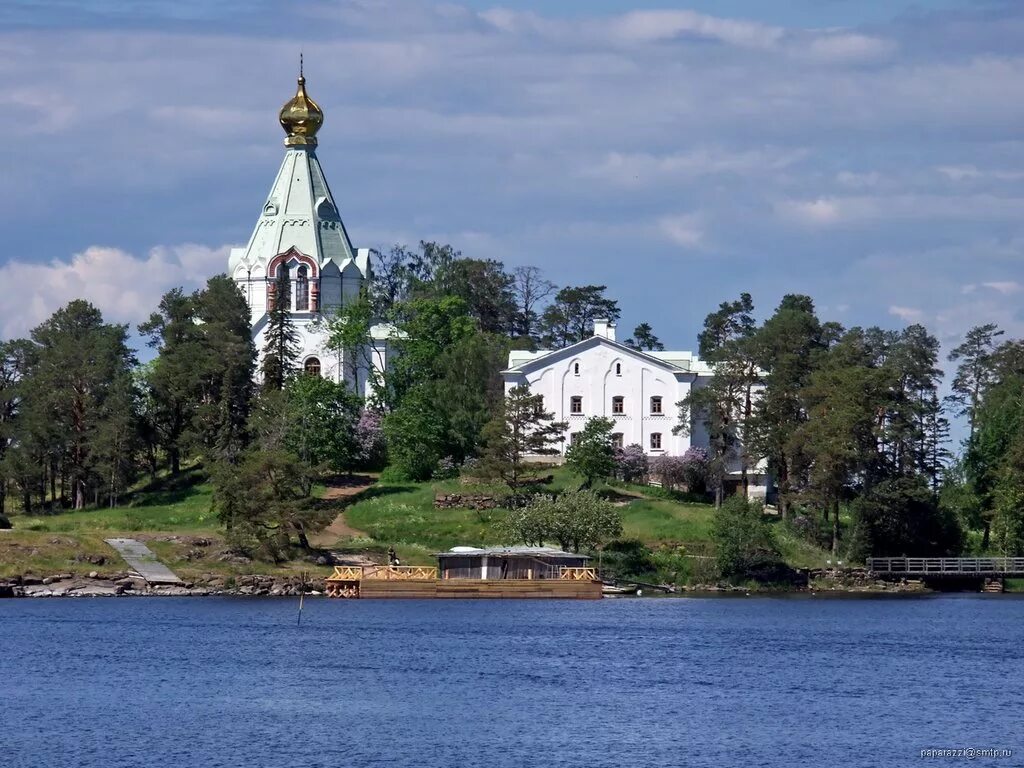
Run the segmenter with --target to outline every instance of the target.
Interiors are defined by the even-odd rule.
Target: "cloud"
[[[1005,296],[1011,295],[1019,292],[1022,288],[1021,284],[1015,281],[993,281],[980,284]]]
[[[920,321],[924,315],[923,311],[916,308],[893,305],[888,308],[889,313],[899,318],[905,322],[912,323]]]
[[[659,231],[673,244],[687,248],[698,248],[704,243],[704,231],[698,214],[682,214],[682,215],[666,216],[659,219],[658,224]]]
[[[891,55],[897,47],[893,41],[857,33],[841,32],[830,32],[811,37],[798,52],[812,59],[831,62],[853,62],[875,60]]]
[[[771,49],[779,43],[785,33],[782,28],[749,21],[721,18],[684,10],[633,11],[615,19],[612,28],[614,34],[621,39],[633,43],[647,43],[675,38],[684,35],[701,37],[744,48]]]
[[[911,193],[887,195],[837,196],[807,200],[783,200],[775,204],[775,212],[784,219],[804,225],[823,226],[877,221],[881,220],[896,221],[932,219],[939,220],[961,219],[982,221],[1019,219],[1024,213],[1024,197],[1005,197],[993,194],[961,195],[944,195]]]
[[[138,257],[116,248],[92,246],[66,260],[58,260],[45,264],[33,264],[20,261],[10,261],[0,267],[0,284],[9,295],[18,297],[18,301],[4,302],[0,309],[0,338],[22,337],[62,306],[74,299],[83,298],[97,306],[109,322],[136,324],[144,320],[155,310],[160,298],[168,289],[179,286],[191,290],[204,284],[209,277],[224,271],[230,246],[215,248],[194,244],[153,247],[145,257]]]
[[[626,186],[645,185],[675,179],[694,179],[704,176],[726,174],[747,177],[780,171],[788,168],[807,154],[801,149],[766,148],[743,151],[736,151],[721,147],[706,147],[688,151],[663,154],[609,152],[596,164],[587,163],[581,171],[582,176],[596,178]]]
[[[776,212],[784,218],[795,222],[814,226],[827,225],[839,222],[842,218],[841,203],[833,199],[820,198],[811,200],[791,200],[781,201],[775,204]]]

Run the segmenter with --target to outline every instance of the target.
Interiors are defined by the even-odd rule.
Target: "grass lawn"
[[[212,487],[198,471],[187,470],[169,486],[165,479],[156,489],[140,488],[131,492],[126,504],[113,508],[95,508],[78,511],[67,511],[51,515],[13,515],[11,520],[17,530],[63,533],[98,531],[106,532],[165,531],[179,531],[214,532],[220,529],[219,521],[211,511]]]

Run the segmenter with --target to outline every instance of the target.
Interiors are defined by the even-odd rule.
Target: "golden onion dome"
[[[316,146],[317,142],[315,137],[323,122],[323,112],[317,103],[307,95],[305,88],[305,80],[300,64],[300,73],[296,95],[283,105],[279,114],[279,120],[287,135],[285,146]]]

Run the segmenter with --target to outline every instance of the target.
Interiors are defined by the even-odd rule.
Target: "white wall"
[[[623,434],[623,445],[641,444],[649,455],[681,455],[692,444],[689,436],[671,434],[679,415],[674,403],[684,398],[689,391],[692,374],[675,372],[612,344],[595,344],[582,349],[572,348],[548,358],[542,368],[522,374],[506,374],[506,390],[525,383],[533,393],[543,394],[545,409],[554,412],[556,421],[567,421],[569,426],[564,447],[568,446],[571,433],[581,431],[587,419],[596,416],[611,418],[616,422],[616,432]],[[572,396],[582,396],[583,414],[571,414]],[[662,398],[662,414],[652,414],[650,402],[654,395]],[[613,414],[613,399],[616,395],[624,397],[622,414]],[[661,449],[651,448],[651,433],[661,433]]]

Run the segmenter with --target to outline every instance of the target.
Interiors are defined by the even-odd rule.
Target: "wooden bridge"
[[[1024,576],[1024,557],[952,558],[934,558],[892,557],[890,558],[867,558],[867,567],[870,572],[877,575],[963,578],[1008,577]]]

